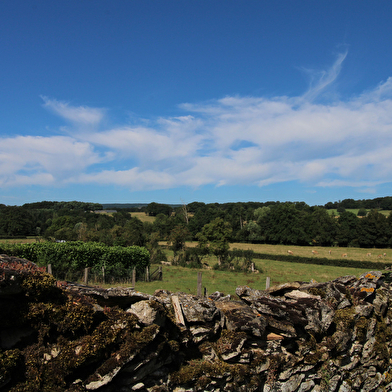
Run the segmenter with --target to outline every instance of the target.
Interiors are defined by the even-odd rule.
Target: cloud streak
[[[187,186],[195,188],[210,184],[218,186],[233,185],[255,185],[259,186],[288,181],[296,181],[315,187],[349,186],[357,188],[374,188],[390,181],[392,173],[392,78],[347,101],[319,102],[318,98],[331,87],[337,79],[348,52],[339,55],[331,68],[323,73],[302,96],[252,97],[231,96],[199,104],[182,103],[183,117],[163,118],[136,126],[125,125],[116,128],[100,129],[106,114],[104,109],[72,106],[71,104],[43,97],[45,108],[69,122],[68,136],[21,136],[0,139],[0,185],[6,187],[26,185],[88,184],[114,185],[136,190],[166,189]]]

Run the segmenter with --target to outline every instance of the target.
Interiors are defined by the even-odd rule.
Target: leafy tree
[[[29,211],[22,207],[14,206],[4,206],[4,205],[0,207],[0,235],[13,236],[18,236],[35,235],[35,227],[32,216]]]
[[[386,216],[380,213],[376,210],[371,210],[367,215],[367,216],[360,219],[358,227],[358,240],[361,247],[385,247],[388,245],[390,234]]]
[[[145,246],[146,240],[143,222],[139,219],[135,217],[132,217],[125,223],[123,237],[127,241],[125,241],[127,246],[133,245],[140,246]]]
[[[357,216],[363,217],[367,215],[367,210],[364,208],[360,208],[358,211]]]
[[[194,214],[199,210],[197,209],[203,208],[205,207],[205,203],[201,202],[191,202],[193,203],[189,203],[187,206],[188,211]]]
[[[185,250],[185,241],[189,238],[190,234],[190,233],[186,226],[180,225],[176,225],[171,231],[167,241],[170,249],[173,250],[174,256],[174,261],[176,261],[177,257],[177,256],[181,251]]]
[[[165,253],[164,253],[159,245],[159,233],[151,233],[148,237],[146,244],[146,247],[150,254],[150,262],[153,263],[161,263],[161,261],[167,261],[167,258]]]
[[[199,208],[192,218],[190,219],[188,227],[194,238],[201,230],[202,230],[203,226],[211,222],[218,217],[224,220],[226,216],[226,212],[221,209],[217,203],[213,204],[209,204]]]
[[[261,221],[262,219],[268,215],[270,211],[270,207],[264,206],[262,207],[260,207],[255,210],[254,211],[254,216],[257,222]]]
[[[154,222],[153,223],[153,232],[158,232],[160,236],[161,239],[166,239],[169,235],[170,231],[174,228],[175,224],[174,220],[170,218],[166,215],[159,213],[156,217]]]
[[[310,231],[310,235],[312,239],[312,243],[315,245],[327,246],[331,246],[333,244],[336,234],[337,230],[335,218],[330,216],[326,209],[320,207],[316,207],[314,211],[310,217],[310,223],[309,227]]]
[[[239,240],[244,242],[259,243],[263,242],[264,240],[263,236],[261,234],[261,229],[259,225],[255,222],[253,221],[249,221],[244,225],[243,229],[238,232],[236,238]]]
[[[152,216],[156,216],[159,214],[163,214],[169,217],[170,217],[173,211],[173,208],[169,205],[152,202],[146,207],[145,211],[147,215]]]
[[[210,252],[214,254],[217,257],[219,265],[220,264],[227,259],[229,247],[229,239],[231,235],[232,230],[229,224],[221,218],[216,218],[210,223],[204,225],[201,232],[197,234],[197,238],[199,242],[198,246],[202,249],[208,248]]]
[[[337,221],[337,230],[336,239],[339,246],[350,246],[358,244],[358,234],[357,232],[358,228],[359,220],[355,214],[349,211],[345,211],[340,214]]]
[[[354,209],[358,208],[359,204],[359,202],[354,200],[355,199],[345,199],[341,201],[340,206],[346,209]]]
[[[87,224],[84,222],[79,222],[75,225],[74,229],[77,234],[77,239],[82,241],[86,241],[87,239]]]
[[[60,216],[53,219],[50,226],[46,230],[44,234],[45,237],[48,238],[52,237],[56,239],[60,239],[69,241],[77,239],[77,235],[74,229],[76,224],[78,223],[78,218],[73,216]]]
[[[260,225],[262,234],[266,237],[266,242],[278,244],[306,245],[310,243],[309,235],[306,230],[307,224],[308,213],[296,209],[295,205],[291,203],[283,203],[279,204],[276,204],[265,218],[261,220]]]

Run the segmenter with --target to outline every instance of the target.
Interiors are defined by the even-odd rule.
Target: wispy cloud
[[[104,109],[92,108],[82,106],[78,107],[73,106],[66,102],[62,102],[54,99],[50,99],[45,96],[41,96],[41,98],[44,102],[44,107],[50,110],[64,119],[74,124],[89,125],[95,125],[99,123],[102,119],[104,115],[105,111]]]
[[[304,100],[308,100],[312,101],[323,92],[329,86],[335,81],[341,71],[342,65],[346,57],[347,57],[348,51],[344,51],[346,52],[338,54],[337,58],[333,65],[330,69],[326,70],[318,71],[306,69],[305,71],[311,76],[312,82],[309,89],[303,97]]]
[[[295,181],[318,187],[349,186],[368,191],[390,181],[392,174],[392,84],[391,78],[370,90],[344,101],[321,102],[317,99],[335,83],[347,54],[346,51],[338,56],[331,68],[319,74],[303,96],[251,97],[232,96],[197,104],[186,103],[181,105],[185,115],[174,118],[162,118],[147,123],[141,120],[139,126],[122,126],[101,130],[105,113],[104,109],[75,106],[44,97],[44,107],[71,123],[67,137],[51,136],[42,137],[22,136],[0,140],[0,185],[7,186],[26,184],[93,183],[118,185],[135,190],[174,188],[180,186],[200,187],[207,184],[220,186],[241,184],[262,186],[278,182]]]

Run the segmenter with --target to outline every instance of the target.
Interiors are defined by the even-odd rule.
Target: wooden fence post
[[[102,271],[103,283],[105,283],[105,268],[106,267],[102,266]]]
[[[135,288],[136,282],[136,270],[134,267],[132,274],[132,284],[133,288]]]
[[[145,281],[148,282],[149,282],[149,267],[147,266],[146,268]]]
[[[52,275],[52,265],[50,264],[48,264],[47,268],[47,272]]]
[[[88,283],[88,278],[89,268],[85,268],[84,273],[84,284],[87,285]]]
[[[270,286],[270,277],[267,277],[266,280],[266,288],[267,290]]]
[[[174,295],[171,298],[175,315],[176,323],[180,325],[181,326],[185,326],[185,322],[184,317],[182,311],[181,304],[180,304],[178,296]]]
[[[162,274],[163,276],[162,270],[162,266],[159,266],[159,280],[163,281],[162,280]]]
[[[200,271],[198,272],[197,285],[197,296],[200,297],[201,297],[202,289],[202,272]]]

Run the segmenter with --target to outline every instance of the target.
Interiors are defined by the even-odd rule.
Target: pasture
[[[132,217],[136,217],[137,218],[143,222],[148,222],[153,223],[156,217],[147,215],[143,212],[132,212],[130,213]]]
[[[351,275],[359,276],[370,269],[365,269],[284,262],[271,260],[262,260],[254,259],[255,266],[261,273],[251,273],[218,271],[209,269],[202,269],[203,287],[206,287],[208,294],[218,291],[235,296],[235,288],[242,285],[247,285],[255,289],[265,290],[266,278],[270,277],[272,285],[296,281],[308,282],[313,279],[318,282],[323,282],[335,279],[342,276]],[[309,257],[320,257],[334,259],[341,258],[343,254],[347,254],[347,258],[354,260],[392,262],[392,249],[373,249],[326,247],[314,247],[260,244],[230,243],[230,249],[250,249],[256,252],[274,255],[288,255],[288,250],[292,251],[294,255]],[[152,295],[156,289],[163,289],[175,292],[179,291],[195,295],[197,290],[197,269],[192,269],[176,266],[163,266],[163,280],[151,282],[136,282],[135,289]],[[212,267],[217,261],[214,256],[210,256],[203,260]],[[197,246],[197,242],[186,242],[187,247]],[[172,256],[172,251],[166,250],[169,262]],[[167,245],[163,240],[160,245]]]
[[[208,294],[218,291],[235,296],[235,290],[238,286],[247,285],[255,289],[264,290],[267,276],[271,278],[271,285],[296,281],[302,281],[307,282],[313,279],[319,282],[329,281],[341,276],[350,275],[358,276],[370,270],[364,269],[284,262],[280,261],[254,259],[255,266],[261,273],[251,273],[219,271],[208,269],[202,269],[203,283],[203,288],[206,287]],[[392,249],[341,248],[335,247],[315,247],[237,243],[230,243],[230,249],[250,249],[256,252],[274,255],[288,255],[288,250],[292,251],[294,255],[309,257],[319,257],[335,259],[340,258],[343,254],[347,254],[347,258],[354,260],[392,262]],[[197,273],[201,270],[181,267],[162,265],[163,281],[137,282],[135,289],[152,295],[156,289],[163,289],[175,292],[179,291],[195,295],[197,290]],[[25,239],[16,239],[12,240],[6,239],[0,240],[0,242],[23,243],[37,242],[37,237],[30,237]],[[217,261],[213,255],[203,260],[212,267]],[[186,247],[193,247],[197,245],[195,241],[186,243]],[[172,256],[172,251],[166,250],[169,262]],[[154,264],[150,267],[152,271],[158,266]],[[160,245],[167,245],[166,241],[162,241]],[[318,252],[312,255],[312,250]],[[152,218],[143,214],[147,218]]]
[[[226,271],[221,271],[202,269],[202,286],[206,288],[208,293],[219,291],[235,297],[235,290],[238,286],[247,285],[254,289],[264,290],[266,286],[266,278],[270,277],[271,281],[271,285],[296,281],[308,282],[313,279],[319,282],[329,281],[341,276],[352,275],[359,276],[369,270],[338,267],[303,264],[266,260],[255,260],[255,266],[263,272],[259,273],[249,273]],[[163,289],[175,292],[181,292],[196,295],[197,289],[197,273],[201,270],[175,266],[167,266],[162,266],[163,274],[163,280],[150,282],[136,282],[135,290],[153,295],[156,289]]]
[[[392,263],[392,249],[371,248],[337,247],[298,246],[278,245],[260,244],[238,243],[230,243],[230,250],[237,249],[246,250],[250,249],[257,253],[261,253],[275,255],[288,255],[288,251],[291,251],[295,256],[310,257],[321,257],[329,259],[336,259],[343,258],[345,253],[348,259],[363,261],[382,261],[388,263]],[[186,247],[193,247],[197,246],[197,241],[186,242]],[[161,244],[166,244],[166,242],[161,242]],[[372,255],[367,255],[369,253]]]

